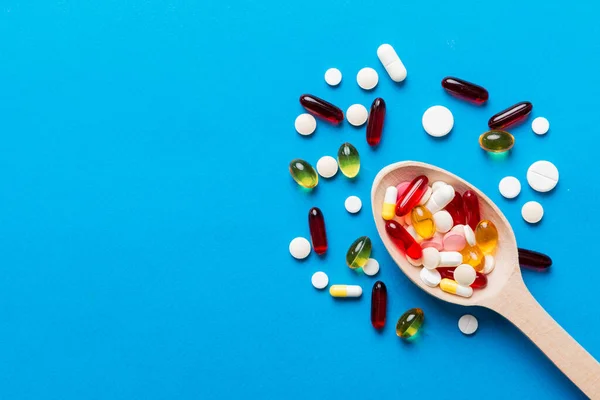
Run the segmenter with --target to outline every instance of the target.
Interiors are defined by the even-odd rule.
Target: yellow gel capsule
[[[412,224],[415,230],[419,236],[425,239],[429,239],[433,237],[436,231],[435,222],[434,224],[433,216],[427,208],[423,206],[415,206],[411,212],[411,218]]]
[[[496,227],[491,221],[487,220],[480,221],[475,230],[475,236],[477,245],[481,250],[485,254],[492,254],[497,246],[498,240],[498,232]]]
[[[385,220],[392,220],[395,216],[395,210],[398,191],[395,186],[391,186],[386,189],[382,210],[382,218]]]
[[[460,252],[463,256],[463,264],[467,264],[472,266],[477,272],[482,272],[485,266],[484,259],[484,255],[482,251],[476,246],[467,246]]]
[[[419,308],[414,308],[405,312],[400,318],[397,323],[396,328],[396,334],[403,339],[409,339],[415,336],[419,331],[424,322],[424,315],[423,311]]]

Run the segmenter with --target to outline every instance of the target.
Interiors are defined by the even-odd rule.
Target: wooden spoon
[[[385,246],[393,259],[410,280],[430,295],[451,303],[467,306],[482,306],[495,311],[510,321],[534,342],[561,371],[591,399],[600,399],[600,364],[551,317],[533,297],[524,284],[519,266],[516,240],[510,224],[495,204],[484,194],[466,181],[451,173],[437,167],[420,162],[406,161],[390,165],[381,170],[374,180],[371,197],[373,213],[378,232]],[[387,235],[381,213],[386,188],[404,181],[410,181],[421,174],[427,176],[430,183],[440,180],[452,185],[460,194],[469,189],[478,194],[481,217],[492,221],[498,229],[499,237],[498,246],[495,253],[496,267],[489,277],[487,288],[475,291],[471,298],[466,298],[447,293],[438,288],[431,288],[421,281],[419,274],[421,268],[412,266]]]

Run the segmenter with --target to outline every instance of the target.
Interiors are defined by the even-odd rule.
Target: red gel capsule
[[[385,101],[381,98],[376,98],[372,103],[369,115],[368,120],[366,131],[366,135],[367,143],[371,146],[375,146],[379,144],[381,139],[383,127],[386,111],[386,105]]]
[[[312,244],[315,252],[320,255],[326,253],[328,246],[325,225],[324,218],[323,214],[319,208],[314,207],[309,210],[308,221]]]
[[[532,110],[532,103],[524,101],[516,104],[498,113],[491,117],[488,123],[489,128],[493,130],[496,129],[503,129],[521,122],[529,115]]]
[[[479,204],[478,199],[476,193],[468,189],[463,195],[463,199],[465,218],[467,224],[474,230],[475,230],[480,220],[480,215]]]
[[[408,256],[414,259],[418,259],[422,257],[422,248],[402,225],[396,221],[390,220],[391,221],[386,221],[385,225],[387,234],[392,238],[392,240],[395,244],[400,250],[405,252]]]
[[[542,253],[537,252],[530,250],[518,248],[518,256],[520,265],[530,267],[536,269],[543,270],[548,269],[552,265],[552,261],[550,257]]]
[[[445,209],[451,216],[453,220],[453,225],[463,225],[466,223],[465,219],[465,215],[462,196],[457,191],[452,201],[447,205],[446,205]]]
[[[312,114],[324,119],[336,125],[343,121],[344,117],[343,111],[336,106],[324,100],[309,94],[305,94],[300,97],[300,102],[303,107]]]
[[[476,277],[474,282],[470,286],[474,289],[481,289],[486,287],[488,280],[486,275],[480,272],[476,272]],[[440,274],[442,278],[446,278],[454,280],[454,271],[456,267],[438,267],[437,269]]]
[[[413,179],[404,192],[398,199],[396,207],[396,216],[403,216],[409,213],[419,202],[427,190],[428,188],[428,178],[424,174]]]
[[[380,281],[376,281],[374,285],[372,290],[371,305],[371,320],[372,324],[375,329],[381,329],[384,327],[386,320],[387,298],[387,289],[384,283]]]
[[[479,105],[485,103],[489,97],[488,91],[482,87],[455,77],[445,77],[441,83],[443,88],[451,94],[459,98]]]

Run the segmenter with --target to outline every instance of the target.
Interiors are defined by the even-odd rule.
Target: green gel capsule
[[[418,332],[422,325],[424,321],[424,315],[423,311],[419,308],[414,308],[407,311],[401,316],[396,325],[396,335],[404,339],[409,339],[415,336]]]
[[[352,269],[361,268],[365,266],[370,256],[372,246],[371,241],[366,235],[357,239],[350,247],[347,253],[346,258],[347,265]]]
[[[290,162],[289,166],[289,170],[291,175],[296,182],[301,186],[305,188],[314,188],[318,183],[318,177],[317,173],[313,167],[307,162],[303,160],[299,159],[295,159]]]
[[[498,153],[505,152],[509,150],[514,146],[515,140],[512,134],[505,131],[497,130],[492,130],[482,134],[479,138],[479,143],[481,148],[489,152]]]
[[[351,144],[346,142],[341,145],[338,151],[337,157],[339,166],[341,171],[346,177],[351,178],[356,177],[359,172],[360,168],[360,159],[359,154],[356,148]]]

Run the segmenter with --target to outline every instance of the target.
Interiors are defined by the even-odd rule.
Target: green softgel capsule
[[[404,339],[410,339],[416,335],[423,324],[424,320],[424,315],[423,311],[419,308],[414,308],[407,311],[401,316],[396,325],[396,335]]]
[[[365,266],[370,256],[372,247],[371,240],[366,236],[362,236],[352,243],[347,253],[346,258],[347,265],[352,269],[361,268]]]
[[[313,167],[307,162],[303,160],[299,159],[295,159],[290,162],[289,166],[289,170],[291,175],[296,182],[302,187],[311,189],[318,185],[318,177],[317,173]]]
[[[349,178],[353,178],[357,176],[359,172],[360,168],[360,159],[359,154],[356,148],[351,144],[346,142],[341,145],[338,151],[337,157],[339,166],[341,171],[345,176]]]
[[[479,143],[481,148],[489,152],[498,153],[505,152],[509,150],[514,146],[515,140],[512,134],[505,131],[497,130],[492,130],[482,134],[479,139]]]

